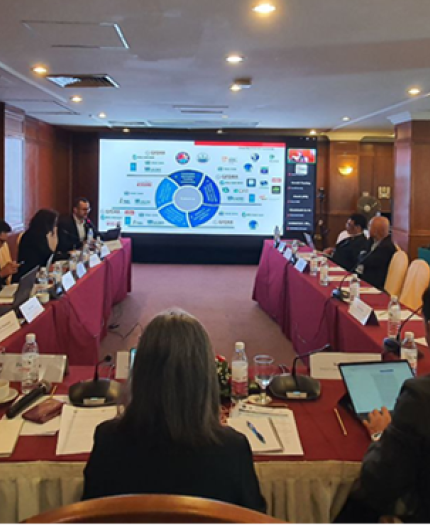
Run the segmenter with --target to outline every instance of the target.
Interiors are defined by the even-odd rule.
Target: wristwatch
[[[383,433],[381,430],[380,432],[376,432],[372,434],[371,433],[371,438],[372,442],[376,442],[380,440]]]

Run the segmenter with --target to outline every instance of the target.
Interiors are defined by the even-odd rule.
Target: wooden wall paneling
[[[392,221],[393,227],[396,232],[408,232],[410,227],[409,220],[409,210],[411,197],[409,181],[410,177],[411,151],[409,143],[399,142],[395,146],[395,169],[394,192],[393,198]],[[407,249],[404,245],[400,244],[400,237],[398,242],[402,248]]]
[[[391,198],[389,199],[381,198],[381,212],[392,213],[392,201],[394,193],[394,151],[393,144],[388,143],[386,144],[376,144],[375,149],[374,182],[374,194],[378,199],[378,188],[382,186],[389,186],[391,189]]]

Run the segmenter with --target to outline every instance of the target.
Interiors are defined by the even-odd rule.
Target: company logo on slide
[[[152,186],[152,182],[138,182],[137,185],[137,187],[150,187]]]
[[[209,155],[206,153],[202,152],[200,153],[199,153],[197,157],[197,161],[200,163],[207,163],[209,160]]]
[[[251,159],[253,162],[257,162],[260,158],[260,155],[257,153],[253,153],[255,154],[251,155]]]
[[[247,172],[252,172],[253,168],[253,165],[249,163],[248,163],[244,165],[244,170]]]
[[[263,187],[268,187],[268,180],[260,180],[260,186]]]
[[[254,194],[250,194],[249,197],[249,202],[251,203],[255,203],[256,201],[256,195]]]
[[[133,162],[134,163],[130,163],[130,171],[134,171],[133,172],[137,171],[137,163]]]
[[[256,220],[252,220],[249,222],[249,226],[250,230],[256,230],[258,227],[258,222]]]
[[[226,156],[222,156],[222,162],[224,163],[228,163],[233,164],[237,162],[237,158],[233,157]]]
[[[280,184],[282,181],[282,179],[281,178],[275,177],[276,178],[272,178],[272,183],[276,183]]]
[[[222,190],[224,193],[229,193],[230,191],[230,189],[226,187],[223,187]]]
[[[262,174],[268,174],[269,172],[269,168],[267,167],[261,167],[260,172]]]
[[[280,194],[281,192],[281,187],[279,186],[272,186],[272,194]]]
[[[255,187],[256,185],[256,179],[251,179],[251,178],[246,180],[246,185],[249,187]]]
[[[190,160],[190,156],[188,153],[184,152],[181,152],[177,154],[175,158],[178,163],[182,165],[183,165],[187,164]]]

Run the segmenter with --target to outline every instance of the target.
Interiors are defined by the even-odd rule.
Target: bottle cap
[[[238,350],[244,350],[245,348],[245,344],[242,342],[236,342],[235,345],[235,349]]]
[[[392,295],[391,298],[391,300],[396,300],[397,301],[398,300],[398,296],[396,295]]]
[[[36,335],[33,333],[28,333],[30,334],[26,334],[26,343],[31,344],[36,342]]]
[[[410,339],[414,339],[414,333],[412,332],[406,332],[405,335],[405,337]]]

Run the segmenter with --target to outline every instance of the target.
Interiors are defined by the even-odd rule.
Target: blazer
[[[348,237],[339,242],[336,246],[332,258],[333,262],[349,271],[354,270],[359,258],[361,251],[367,251],[368,247],[368,240],[364,234],[354,236]]]
[[[121,426],[117,420],[111,420],[103,423],[96,428],[93,450],[84,471],[84,487],[83,500],[114,495],[139,494],[168,494],[192,496],[214,499],[238,505],[262,512],[266,509],[265,501],[261,494],[257,477],[254,468],[251,449],[245,436],[228,427],[222,427],[219,435],[221,443],[189,448],[160,439],[158,443],[150,443],[144,435],[136,435]]]
[[[371,249],[374,242],[372,239],[369,239],[368,244],[367,254],[362,257],[363,265],[362,279],[380,290],[384,289],[385,282],[392,256],[397,252],[396,248],[391,239],[391,236],[386,236],[372,252]]]
[[[65,216],[60,216],[58,223],[58,233],[59,241],[57,249],[57,252],[66,253],[72,250],[81,248],[83,244],[79,237],[78,230],[73,215],[69,215]],[[84,226],[86,234],[90,228],[93,230],[95,239],[99,234],[99,233],[90,219],[88,219],[84,222]]]
[[[430,522],[430,388],[430,375],[406,380],[403,386],[392,415],[392,421],[378,442],[371,444],[364,458],[359,482],[350,499],[358,510],[360,504],[367,509],[366,513],[370,521],[377,522],[380,515],[394,515],[396,502],[400,497],[406,505],[408,521],[426,523]],[[360,522],[363,517],[354,513],[354,522]],[[345,513],[338,518],[345,521]]]
[[[19,244],[18,253],[18,262],[23,261],[17,273],[13,277],[13,282],[18,282],[20,278],[35,267],[37,266],[44,267],[48,261],[49,258],[53,253],[49,246],[46,236],[47,235],[36,233],[29,229],[23,235]]]

